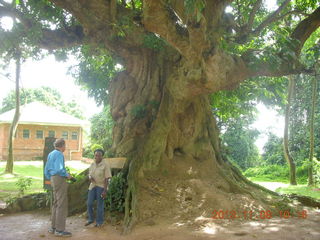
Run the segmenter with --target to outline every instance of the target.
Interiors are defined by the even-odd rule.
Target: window
[[[78,132],[72,132],[72,140],[77,140],[78,138]]]
[[[28,139],[30,138],[30,131],[28,129],[24,129],[23,132],[23,138]]]
[[[43,139],[43,131],[41,130],[37,130],[36,133],[36,138],[39,139]]]
[[[67,131],[63,131],[62,134],[62,138],[66,139],[64,140],[68,139],[68,132]]]
[[[55,137],[55,131],[51,130],[50,130],[48,134],[48,137]]]

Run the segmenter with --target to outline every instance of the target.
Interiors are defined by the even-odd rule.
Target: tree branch
[[[176,26],[176,22],[169,16],[169,12],[163,1],[145,0],[143,6],[143,11],[144,15],[143,22],[144,26],[148,31],[159,34],[162,38],[166,40],[169,44],[175,48],[182,54],[186,52],[189,46],[189,42],[187,37],[177,33]]]
[[[55,30],[45,29],[42,30],[42,36],[39,40],[39,43],[40,47],[50,50],[58,49],[62,48],[66,48],[79,45],[83,43],[84,39],[83,30],[81,26],[77,25],[78,26],[67,27],[67,28]]]
[[[303,46],[306,41],[314,31],[316,31],[320,26],[320,7],[318,7],[315,11],[302,21],[298,24],[291,36],[294,39],[298,40],[300,44],[297,44],[296,49],[295,48],[296,55],[300,55],[301,50]]]
[[[267,26],[273,22],[277,20],[277,17],[285,7],[289,4],[290,0],[286,0],[280,7],[266,18],[252,33],[256,36],[257,35]]]
[[[251,31],[254,21],[255,16],[261,5],[262,1],[263,0],[257,0],[254,5],[249,17],[249,19],[247,24],[247,28],[250,32]]]

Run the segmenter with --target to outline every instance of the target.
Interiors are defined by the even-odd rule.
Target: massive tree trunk
[[[14,160],[13,149],[13,145],[16,131],[20,115],[20,85],[19,87],[21,68],[21,52],[18,52],[16,56],[16,60],[15,87],[15,100],[16,104],[14,117],[10,126],[8,144],[8,157],[5,170],[6,173],[13,173],[13,164]]]
[[[180,89],[172,87],[177,81],[182,81],[183,76],[179,76],[182,66],[174,64],[175,58],[167,54],[156,55],[150,51],[136,52],[133,60],[134,66],[118,74],[111,86],[111,111],[116,123],[114,130],[114,149],[116,156],[126,156],[129,160],[127,167],[128,173],[128,186],[126,198],[126,211],[125,222],[128,229],[137,221],[161,218],[184,220],[198,216],[211,217],[213,210],[233,210],[239,213],[245,211],[250,201],[252,209],[264,208],[258,195],[260,191],[247,184],[246,180],[220,155],[220,149],[219,134],[207,94],[199,94],[199,89],[187,86]],[[141,109],[138,113],[132,109]]]
[[[289,166],[290,184],[293,185],[297,185],[296,176],[296,166],[293,158],[289,150],[289,128],[290,112],[292,97],[294,92],[295,84],[295,78],[291,76],[288,80],[288,102],[286,106],[285,115],[284,137],[283,144],[284,154],[285,158],[287,161]]]

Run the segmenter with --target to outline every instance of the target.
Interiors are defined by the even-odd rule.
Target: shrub
[[[111,212],[124,212],[125,194],[126,181],[121,172],[114,176],[113,176],[109,184],[107,197],[106,198],[106,209],[110,211]]]
[[[92,144],[94,145],[90,145],[92,146],[90,147],[92,152],[93,152],[98,149],[103,149],[103,146],[99,144]]]
[[[89,146],[85,146],[83,150],[83,154],[82,155],[83,157],[93,159],[94,157],[94,155],[92,151],[91,152],[91,147]]]
[[[19,194],[20,196],[24,195],[25,190],[27,190],[32,184],[32,178],[28,177],[29,178],[25,177],[20,177],[17,182],[16,185],[18,186],[19,190]]]

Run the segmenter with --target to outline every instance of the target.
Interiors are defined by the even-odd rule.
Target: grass
[[[250,181],[257,182],[278,182],[282,183],[289,184],[289,179],[287,178],[276,177],[269,175],[265,175],[265,176],[247,177]],[[300,184],[306,184],[306,179],[304,178],[297,178],[297,183]]]
[[[265,175],[265,176],[247,177],[250,181],[257,182],[276,182],[289,183],[289,180],[288,179],[273,177],[269,175]]]
[[[10,174],[4,174],[0,175],[0,201],[4,201],[10,198],[17,197],[19,194],[19,188],[16,184],[20,177],[28,178],[32,178],[32,183],[29,189],[25,191],[25,194],[35,193],[39,192],[43,192],[43,161],[22,161],[20,162],[14,162],[14,175]],[[78,174],[90,166],[79,161],[66,161],[66,165],[70,170],[72,174]],[[0,162],[0,173],[4,173],[6,162]]]
[[[297,194],[311,197],[320,200],[320,188],[314,187],[309,187],[306,185],[299,185],[295,186],[281,187],[276,190],[276,192],[283,194],[288,194],[293,193]]]

